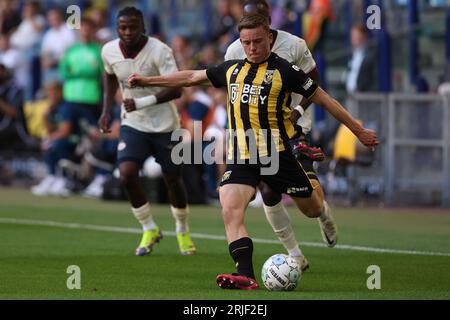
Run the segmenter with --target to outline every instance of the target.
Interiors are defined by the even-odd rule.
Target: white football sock
[[[171,205],[171,210],[172,214],[176,221],[176,232],[183,232],[181,233],[189,232],[189,227],[187,221],[187,217],[189,212],[189,208],[187,205],[186,208],[176,208],[172,206]]]
[[[324,199],[323,204],[323,211],[319,217],[319,219],[323,222],[324,222],[329,219],[329,215],[331,212],[331,210],[326,201]]]
[[[150,206],[148,202],[146,204],[139,208],[132,208],[132,211],[137,220],[141,223],[142,226],[144,231],[155,229],[157,226],[153,219],[153,217],[150,210]]]
[[[295,237],[291,224],[288,212],[281,202],[272,207],[264,205],[264,211],[269,222],[277,236],[280,241],[291,256],[301,256],[302,252]]]

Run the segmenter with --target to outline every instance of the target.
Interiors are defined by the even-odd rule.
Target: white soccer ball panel
[[[301,277],[301,273],[300,268],[296,260],[284,254],[276,254],[267,259],[263,266],[261,273],[262,279],[265,286],[268,290],[273,291],[290,291],[295,289]]]

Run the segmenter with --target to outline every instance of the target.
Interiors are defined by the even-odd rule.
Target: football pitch
[[[323,244],[317,222],[301,215],[293,208],[288,208],[303,251],[310,263],[310,269],[304,273],[297,289],[292,292],[270,292],[263,288],[252,291],[232,291],[219,289],[214,281],[217,274],[234,272],[235,268],[229,255],[219,208],[211,206],[191,206],[190,224],[197,250],[196,256],[180,256],[174,232],[174,222],[168,205],[153,206],[153,213],[164,234],[163,240],[156,246],[151,256],[135,257],[134,250],[140,239],[140,230],[126,202],[105,202],[77,197],[65,199],[32,196],[27,190],[0,189],[0,299],[140,299],[163,300],[234,300],[379,299],[450,299],[450,211],[418,209],[408,210],[366,209],[362,208],[344,209],[334,208],[339,234],[338,247],[330,249]],[[248,209],[245,220],[254,242],[254,267],[261,287],[260,271],[263,263],[271,255],[284,252],[265,219],[262,209]],[[368,273],[368,266],[379,266],[381,289],[368,290],[367,283],[373,273]],[[78,266],[81,289],[68,290],[71,275],[69,266]]]

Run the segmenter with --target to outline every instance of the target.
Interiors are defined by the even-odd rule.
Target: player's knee
[[[222,214],[223,220],[225,225],[237,225],[241,221],[241,217],[243,214],[243,210],[236,209],[229,206],[224,206],[222,210]]]
[[[307,217],[312,218],[316,218],[320,216],[322,214],[323,210],[323,203],[321,203],[318,201],[314,201],[312,202],[302,209],[302,211]]]
[[[231,208],[227,207],[223,207],[222,210],[222,214],[223,220],[226,225],[230,224],[233,220],[233,212]]]
[[[126,188],[128,188],[138,181],[138,174],[132,170],[125,169],[121,169],[123,170],[120,170],[120,181],[122,186]]]
[[[260,185],[260,190],[263,201],[266,206],[272,207],[276,205],[281,202],[282,198],[281,194],[275,192],[266,186],[262,187]]]
[[[175,176],[171,177],[165,177],[165,181],[168,188],[172,190],[172,189],[176,189],[181,187],[182,186],[182,182],[181,177]]]

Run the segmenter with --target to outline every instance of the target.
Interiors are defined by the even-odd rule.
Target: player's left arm
[[[182,93],[181,88],[168,88],[164,89],[156,94],[143,97],[140,98],[126,99],[123,100],[124,107],[127,112],[131,112],[145,108],[160,104],[180,98]]]
[[[315,93],[308,99],[312,102],[319,105],[333,115],[333,117],[346,126],[352,131],[365,146],[370,147],[374,150],[374,149],[379,143],[376,132],[365,128],[336,100],[330,96],[322,89],[318,87]]]
[[[337,101],[331,97],[311,79],[307,77],[307,76],[298,66],[280,63],[282,69],[283,81],[285,81],[285,86],[287,90],[303,95],[310,102],[317,104],[326,110],[336,118],[340,122],[348,127],[358,138],[365,146],[374,148],[375,146],[379,144],[376,133],[373,131],[365,128]]]
[[[211,84],[206,76],[206,70],[186,70],[160,76],[153,76],[147,77],[135,74],[131,75],[127,81],[130,87],[135,87],[139,86],[144,87],[152,86],[169,88],[163,90],[155,95],[132,99],[124,99],[124,108],[129,112],[147,107],[179,98],[181,95],[181,88],[199,85]]]
[[[150,107],[155,105],[160,104],[171,101],[177,99],[181,97],[182,92],[181,88],[177,87],[167,88],[162,90],[156,94],[143,97],[139,98],[129,99],[124,99],[123,103],[125,108],[127,112],[131,112],[137,110]],[[157,68],[160,75],[165,75],[179,71],[178,70],[172,51],[169,47],[165,45],[161,45],[158,52],[155,53],[155,64]]]

